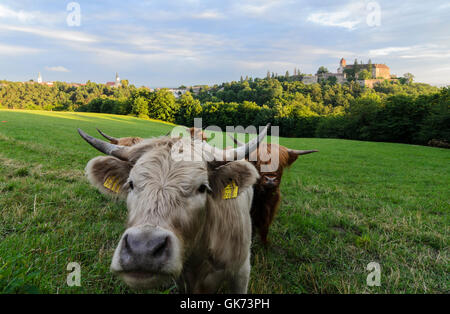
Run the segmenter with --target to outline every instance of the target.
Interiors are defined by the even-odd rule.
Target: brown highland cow
[[[297,160],[298,156],[316,152],[318,150],[293,150],[277,144],[268,144],[262,143],[257,150],[250,155],[249,161],[254,164],[260,175],[260,178],[254,186],[254,196],[251,208],[251,215],[253,227],[258,230],[262,242],[267,245],[268,241],[267,237],[270,226],[278,210],[281,199],[280,185],[282,176],[285,169],[293,164]],[[270,166],[272,160],[271,157],[274,154],[278,154],[278,167]],[[243,144],[232,137],[236,144],[243,145]],[[263,172],[261,168],[264,164],[267,169]]]

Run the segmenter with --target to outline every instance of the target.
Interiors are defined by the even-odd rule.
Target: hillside
[[[318,149],[320,153],[303,156],[284,174],[282,188],[282,206],[269,235],[272,243],[266,251],[255,237],[252,249],[252,268],[249,293],[448,293],[450,152],[442,149],[412,145],[315,138],[280,138],[280,144],[299,149]],[[114,136],[159,136],[170,131],[172,124],[108,114],[0,110],[0,292],[87,293],[130,293],[129,289],[109,272],[111,256],[124,227],[126,216],[126,206],[101,195],[85,180],[83,168],[90,159],[100,154],[82,140],[75,130],[79,127],[96,137],[95,126]],[[68,262],[79,262],[82,269],[81,287],[68,287],[66,283]],[[367,264],[373,261],[381,263],[381,287],[366,286]]]

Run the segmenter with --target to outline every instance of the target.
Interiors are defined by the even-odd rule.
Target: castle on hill
[[[347,77],[349,73],[353,73],[357,78],[360,72],[366,70],[370,74],[371,78],[367,79],[357,79],[356,81],[362,86],[372,87],[376,83],[385,80],[391,80],[390,68],[385,64],[372,64],[369,60],[369,63],[365,64],[359,64],[347,65],[346,61],[343,57],[340,61],[339,66],[336,73],[319,73],[315,75],[305,76],[303,77],[302,82],[306,84],[311,84],[327,80],[332,77],[336,78],[336,83],[342,84],[347,82]],[[355,65],[357,67],[356,72],[354,69]]]
[[[372,78],[377,79],[390,79],[391,77],[390,72],[390,68],[385,64],[373,64],[370,63],[366,64],[357,64],[358,70],[358,72],[365,70],[372,74]],[[343,57],[340,61],[340,66],[337,71],[339,72],[337,73],[344,73],[345,70],[353,70],[353,69],[355,65],[348,65],[347,66],[346,61]]]

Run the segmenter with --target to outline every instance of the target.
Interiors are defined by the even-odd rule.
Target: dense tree
[[[355,59],[353,67],[353,77],[357,77],[358,72],[359,74],[360,67],[359,67],[357,59]]]
[[[135,98],[132,105],[132,112],[136,115],[141,118],[148,118],[149,112],[148,106],[149,104],[148,100],[144,97],[143,96],[139,96]]]
[[[175,116],[175,121],[177,124],[189,126],[193,126],[194,122],[194,118],[201,116],[202,108],[199,100],[194,98],[190,92],[187,92],[183,95],[182,95],[179,101],[179,109]]]
[[[409,84],[413,83],[414,79],[414,75],[410,73],[406,73],[402,76],[404,77],[400,79],[403,84]]]
[[[367,79],[371,79],[375,78],[373,76],[373,65],[371,59],[369,59],[368,64],[368,71],[370,75],[371,76]]]
[[[322,66],[317,70],[317,73],[318,75],[321,74],[329,73],[329,71],[326,67]]]
[[[442,140],[450,142],[450,86],[442,89],[440,93],[419,96],[416,101],[420,107],[430,106],[429,110],[429,114],[425,116],[420,126],[414,141],[420,144],[425,144],[432,139]]]
[[[334,77],[317,84],[306,85],[294,77],[276,76],[235,81],[212,86],[202,86],[198,94],[188,92],[177,99],[166,89],[152,91],[147,88],[136,88],[132,85],[123,84],[118,89],[91,82],[78,86],[57,82],[52,86],[33,83],[19,83],[0,81],[0,106],[4,108],[103,112],[119,114],[131,114],[145,118],[151,118],[191,126],[195,117],[202,117],[204,125],[217,125],[223,127],[230,125],[263,125],[269,122],[280,127],[281,136],[310,137],[315,136],[425,144],[431,139],[450,140],[449,88],[439,89],[426,84],[410,82],[406,83],[401,80],[384,81],[375,85],[373,89],[366,88],[353,81],[343,84],[337,84]],[[365,77],[369,72],[362,70],[359,77]]]
[[[365,70],[361,70],[358,74],[358,79],[361,80],[367,80],[372,78],[372,75],[368,70],[364,69]]]
[[[161,89],[151,95],[149,100],[148,107],[148,114],[150,118],[155,119],[171,122],[175,122],[175,115],[178,110],[178,104],[176,103],[174,95],[167,89]]]

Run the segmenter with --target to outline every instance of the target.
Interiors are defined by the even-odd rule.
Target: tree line
[[[269,122],[280,127],[280,135],[288,137],[322,137],[421,144],[425,144],[432,139],[450,141],[449,87],[439,88],[428,85],[405,80],[385,81],[375,85],[373,89],[362,87],[355,82],[336,84],[330,81],[307,85],[294,76],[268,76],[263,79],[248,78],[212,86],[204,86],[196,93],[188,91],[177,99],[167,88],[153,91],[146,88],[125,84],[117,88],[91,82],[79,87],[57,81],[54,86],[26,83],[0,81],[0,108],[96,112],[138,116],[142,118],[151,118],[193,127],[193,120],[197,117],[203,118],[203,125],[216,125],[223,128],[228,125],[263,125]]]

